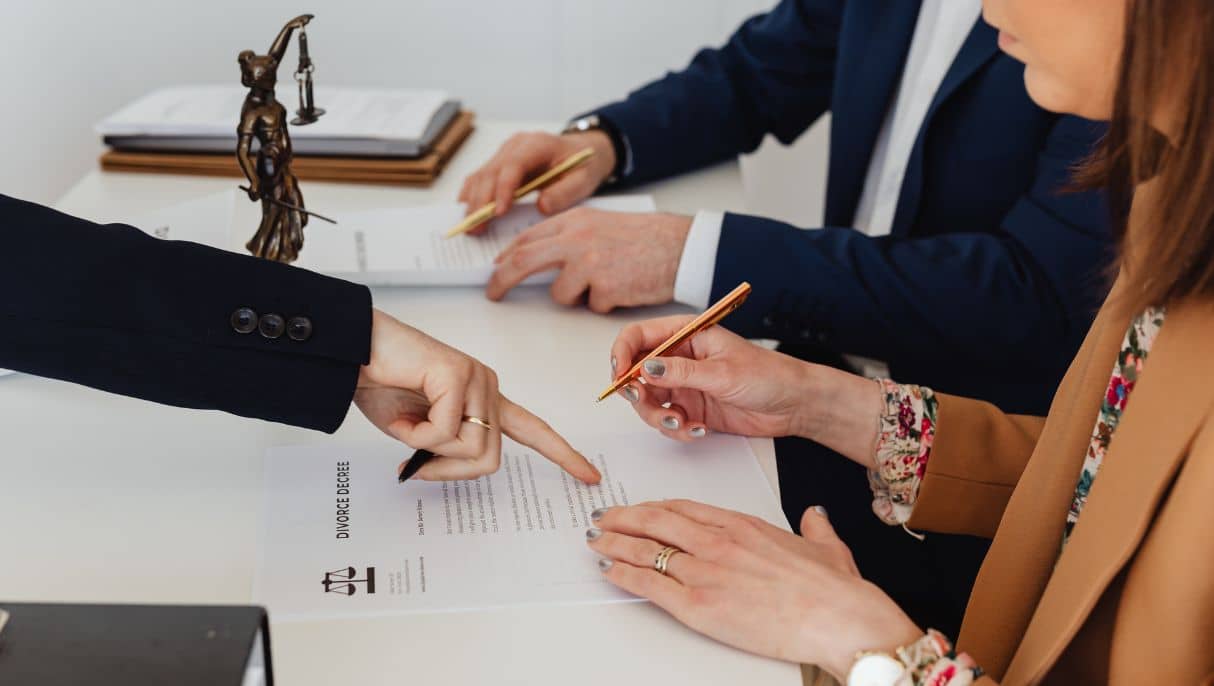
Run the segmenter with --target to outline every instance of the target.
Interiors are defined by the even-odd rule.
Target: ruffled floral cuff
[[[940,632],[929,629],[924,636],[912,643],[897,649],[893,655],[880,652],[860,652],[847,677],[847,684],[882,684],[886,686],[970,686],[984,673],[967,653],[956,653],[951,642]]]
[[[982,671],[968,654],[955,652],[952,644],[942,633],[929,629],[925,636],[917,642],[898,651],[898,657],[907,665],[911,682],[917,686],[969,686],[974,680],[982,675]]]
[[[872,507],[875,514],[884,522],[891,525],[903,525],[910,518],[931,452],[937,417],[937,402],[931,389],[914,385],[899,384],[887,379],[878,379],[886,407],[880,416],[875,461],[877,468],[868,472],[868,479],[874,498]]]

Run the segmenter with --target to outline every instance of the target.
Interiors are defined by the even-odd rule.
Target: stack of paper
[[[446,92],[434,90],[317,88],[316,103],[328,112],[312,125],[290,127],[294,151],[301,155],[400,157],[416,158],[426,153],[459,112],[460,106]],[[156,91],[132,103],[98,123],[95,128],[106,144],[118,150],[137,151],[213,152],[231,153],[235,150],[240,112],[248,90],[238,85],[226,86],[181,86]],[[278,89],[288,95],[281,100],[290,113],[294,109],[290,97],[294,91],[285,84]]]

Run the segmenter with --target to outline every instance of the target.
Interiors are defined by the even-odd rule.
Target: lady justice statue
[[[300,64],[295,76],[300,85],[300,108],[293,124],[302,125],[315,121],[324,111],[315,108],[312,99],[311,75],[313,68],[308,52],[304,28],[314,16],[307,13],[293,19],[283,27],[266,55],[258,55],[248,49],[238,55],[243,85],[250,89],[242,108],[236,153],[239,165],[251,184],[245,189],[251,200],[262,202],[262,217],[257,233],[246,245],[254,256],[286,263],[294,262],[304,243],[303,229],[310,215],[325,218],[306,210],[296,177],[291,170],[292,148],[287,126],[286,110],[275,98],[277,70],[295,29],[300,31]],[[255,160],[250,150],[254,137],[259,145]]]

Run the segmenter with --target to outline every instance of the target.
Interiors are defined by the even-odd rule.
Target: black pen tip
[[[422,449],[418,449],[404,466],[398,476],[398,483],[403,483],[416,474],[427,462],[435,457],[434,453],[428,450]]]

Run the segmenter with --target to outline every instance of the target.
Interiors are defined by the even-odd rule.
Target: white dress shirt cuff
[[[702,310],[708,308],[715,269],[719,241],[724,219],[724,213],[713,211],[700,211],[695,216],[687,237],[677,271],[674,292],[675,301]]]

